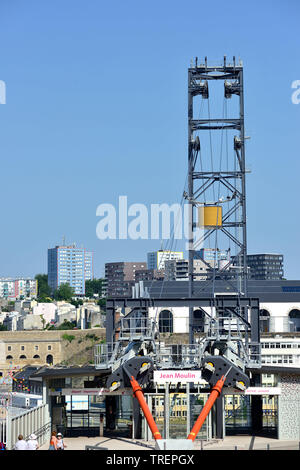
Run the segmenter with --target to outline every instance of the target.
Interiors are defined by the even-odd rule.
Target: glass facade
[[[283,267],[283,255],[271,254],[259,254],[255,255],[247,255],[247,264],[250,269],[250,279],[267,280],[277,280],[282,279],[284,274]]]
[[[76,394],[52,397],[52,414],[54,418],[58,417],[57,423],[64,435],[72,436],[82,435],[99,436],[100,418],[103,415],[104,436],[119,437],[133,437],[133,399],[131,394],[122,396],[101,395]],[[187,437],[201,412],[210,394],[197,392],[187,393],[183,391],[177,393],[172,389],[159,391],[155,393],[144,393],[145,398],[159,431],[163,438],[176,439]],[[244,434],[252,433],[252,416],[253,396],[238,394],[234,395],[224,394],[222,398],[225,435]],[[265,395],[261,397],[262,403],[262,419],[263,431],[269,434],[276,435],[278,428],[278,396]],[[70,377],[70,378],[52,380],[49,388],[61,388],[83,389],[85,383],[94,378],[90,377]],[[212,412],[210,412],[196,438],[198,440],[209,440],[213,437],[212,424]],[[140,409],[141,427],[141,438],[145,440],[153,440],[152,434],[141,410]],[[265,386],[277,386],[277,376],[263,376]]]

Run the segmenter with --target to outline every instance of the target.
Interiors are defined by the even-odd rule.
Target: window
[[[8,348],[8,351],[11,351],[11,346],[8,346],[7,350]],[[300,343],[299,346],[300,348]]]
[[[298,309],[294,309],[289,312],[289,316],[290,332],[295,332],[300,331],[300,312]]]
[[[47,364],[53,364],[53,356],[49,354],[48,356],[47,354],[46,360]]]
[[[23,351],[25,350],[25,346],[22,345],[21,348],[22,352]]]
[[[159,315],[159,331],[163,333],[165,332],[172,333],[173,331],[173,313],[168,310],[162,310]]]
[[[51,350],[52,349],[51,345],[48,345],[48,350]]]
[[[270,315],[268,311],[264,309],[262,309],[259,314],[260,316],[260,331],[261,333],[265,332],[269,332],[270,322]]]

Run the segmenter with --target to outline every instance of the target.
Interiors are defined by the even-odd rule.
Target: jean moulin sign
[[[198,383],[202,383],[206,382],[201,378],[201,370],[155,370],[154,373],[154,382],[159,383],[177,383],[179,382],[184,383],[189,382]]]

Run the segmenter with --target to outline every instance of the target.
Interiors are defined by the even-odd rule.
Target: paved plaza
[[[214,450],[300,450],[300,445],[299,441],[282,441],[270,438],[249,436],[227,436],[222,440],[202,441],[197,441],[195,445],[195,450],[199,450],[203,449],[205,451]],[[112,451],[120,450],[145,451],[150,451],[155,449],[155,445],[154,441],[147,442],[140,440],[121,438],[95,437],[71,437],[63,439],[67,446],[66,450],[86,450],[86,446],[97,447],[101,450],[102,449]],[[44,444],[39,450],[48,450],[48,444]]]

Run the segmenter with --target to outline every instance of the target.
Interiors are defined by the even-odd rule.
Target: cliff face
[[[62,331],[62,353],[61,355],[62,359],[60,363],[64,365],[69,365],[80,366],[86,364],[94,364],[94,346],[105,340],[105,328],[94,328],[96,329],[80,330],[68,330]]]

